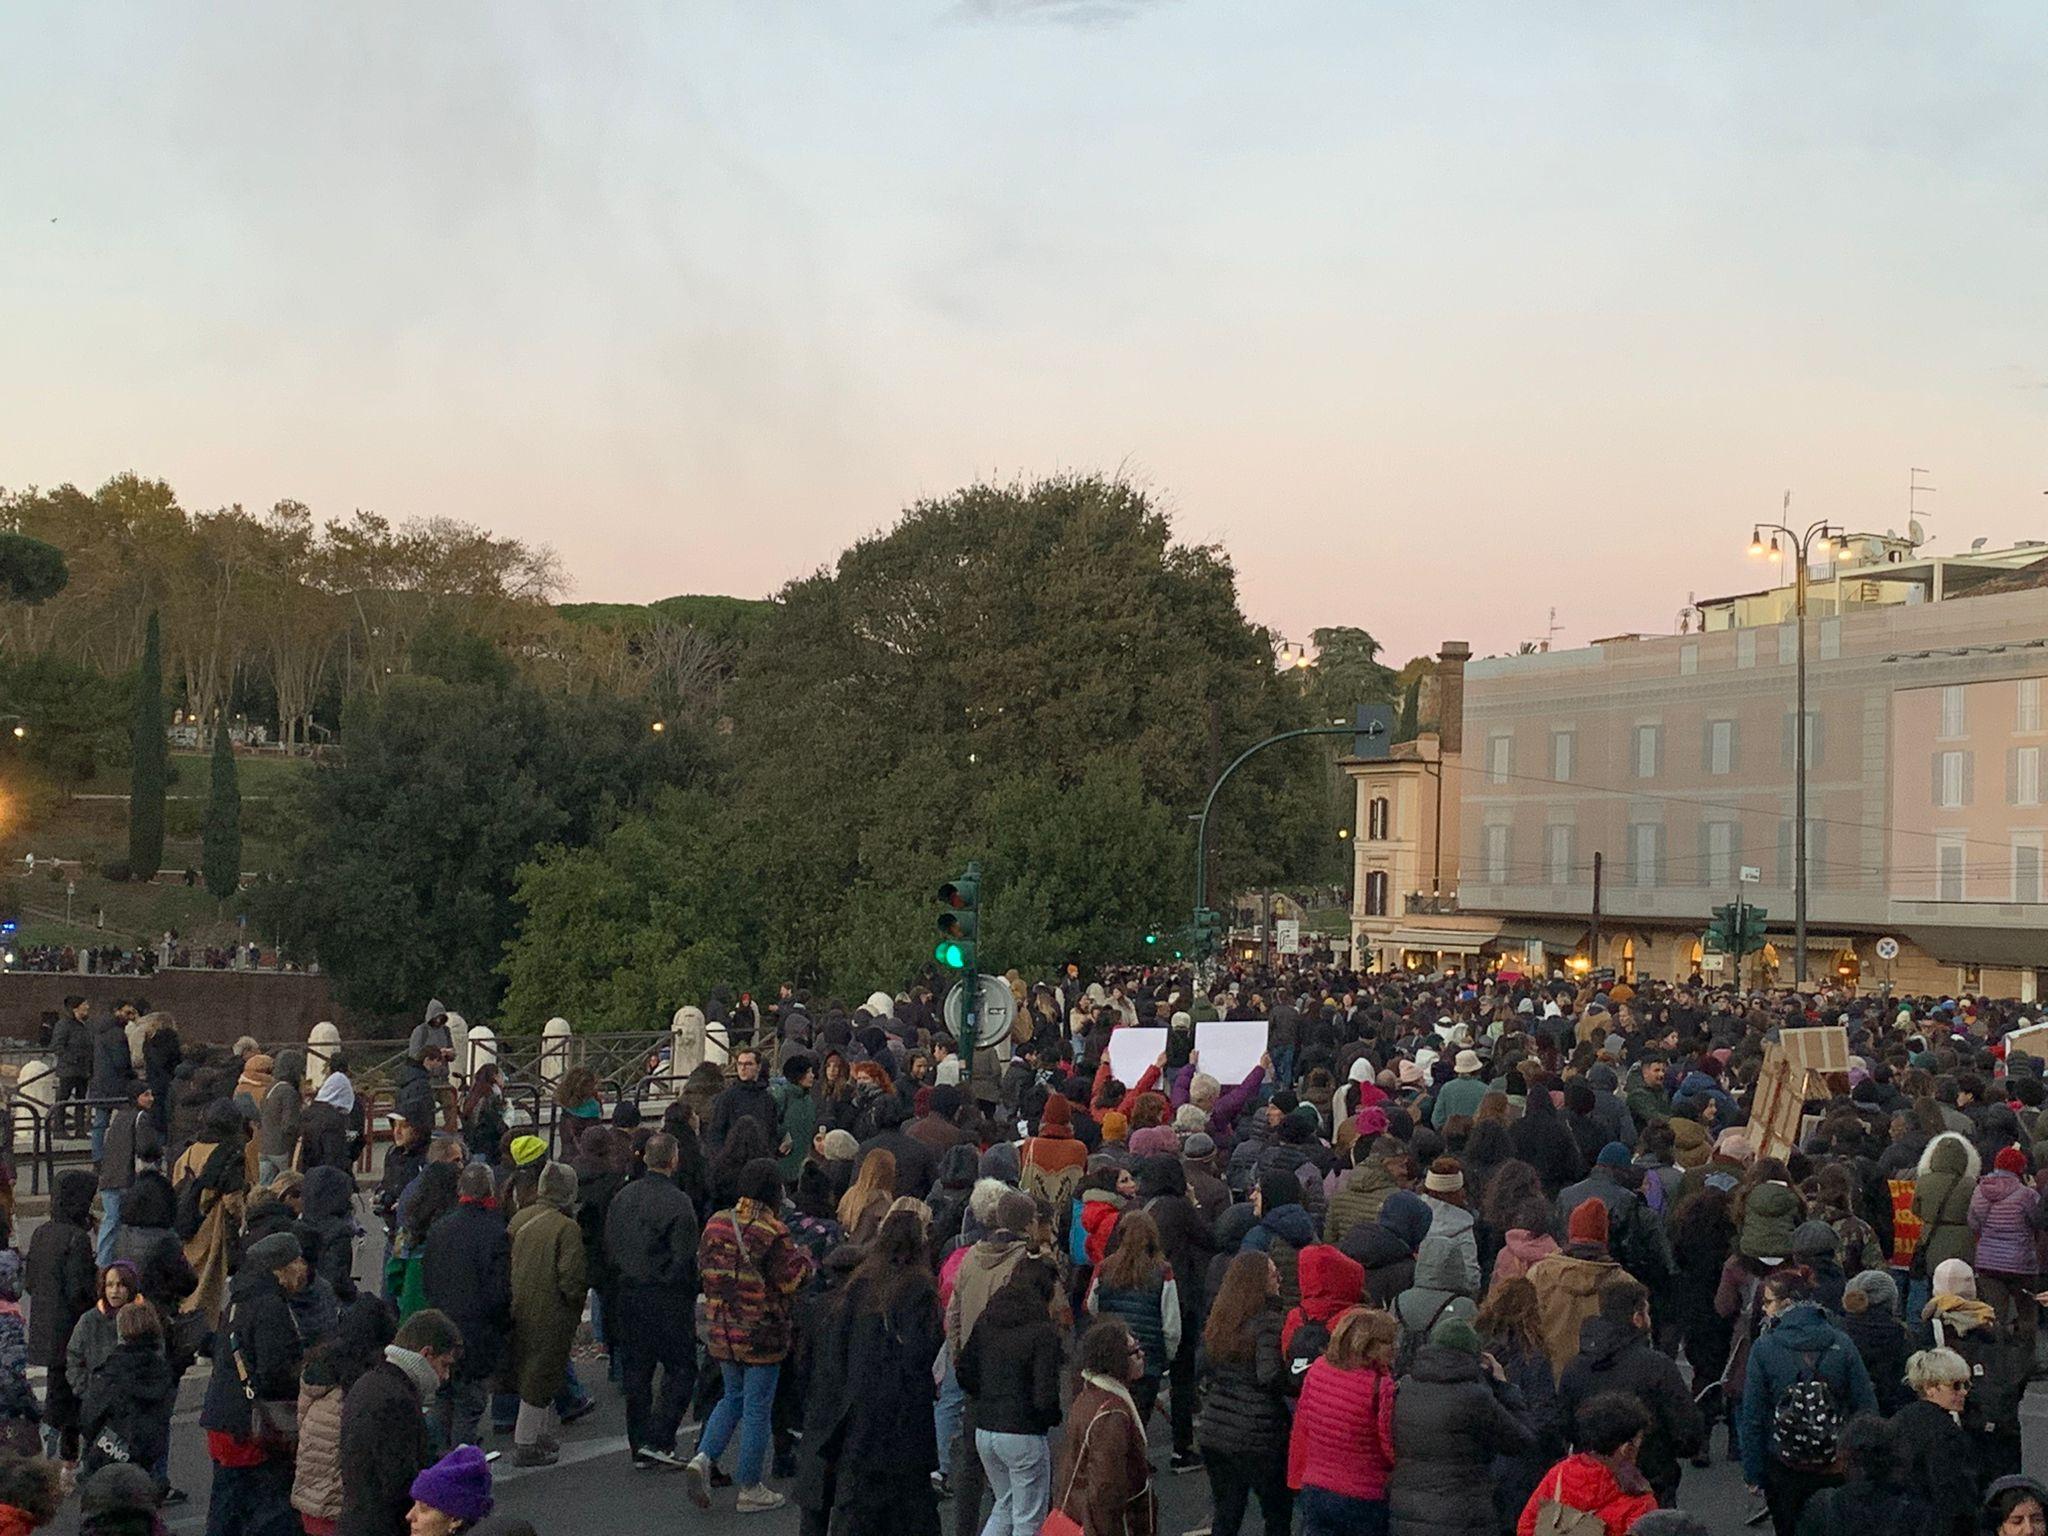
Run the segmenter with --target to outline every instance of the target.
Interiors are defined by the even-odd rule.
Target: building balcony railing
[[[1405,911],[1409,916],[1429,915],[1433,916],[1454,915],[1460,911],[1456,891],[1438,894],[1418,892],[1409,893],[1405,900]]]

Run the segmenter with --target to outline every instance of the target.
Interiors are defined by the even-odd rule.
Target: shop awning
[[[1504,944],[1541,943],[1548,951],[1566,951],[1576,949],[1588,932],[1589,924],[1586,920],[1530,920],[1509,918],[1502,921],[1498,942]]]
[[[2039,929],[2018,929],[1960,926],[1909,926],[1900,930],[1907,939],[1942,963],[2021,968],[2048,965],[2048,935]]]
[[[1465,928],[1414,925],[1398,928],[1383,941],[1378,941],[1380,948],[1445,953],[1475,953],[1499,936],[1498,922],[1479,927]]]

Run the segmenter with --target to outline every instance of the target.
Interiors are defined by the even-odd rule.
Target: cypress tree
[[[241,855],[240,800],[237,768],[230,734],[224,718],[217,724],[211,766],[211,791],[203,829],[202,873],[207,890],[219,900],[226,901],[238,890]]]
[[[165,834],[165,800],[168,775],[168,753],[162,697],[160,625],[158,615],[153,611],[148,620],[145,644],[137,679],[133,727],[129,855],[131,878],[152,881],[161,866]]]
[[[1414,741],[1419,731],[1418,715],[1419,711],[1420,678],[1411,681],[1403,695],[1394,738],[1398,742]]]

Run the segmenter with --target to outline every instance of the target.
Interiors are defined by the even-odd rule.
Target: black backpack
[[[173,1226],[179,1238],[188,1242],[197,1236],[205,1217],[200,1180],[196,1173],[188,1173],[177,1189]]]
[[[1772,1433],[1778,1460],[1791,1469],[1822,1473],[1836,1469],[1840,1462],[1840,1439],[1846,1417],[1834,1390],[1819,1373],[1819,1364],[1827,1352],[1801,1352],[1799,1376],[1780,1391],[1773,1406]]]

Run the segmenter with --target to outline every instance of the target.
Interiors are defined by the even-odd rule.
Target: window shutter
[[[1936,750],[1931,756],[1930,782],[1931,786],[1931,803],[1938,808],[1942,803],[1942,764],[1943,754]]]
[[[2019,748],[2009,747],[2005,754],[2005,804],[2014,805],[2018,803],[2018,760]]]
[[[1974,751],[1965,750],[1962,754],[1962,804],[1967,807],[1974,803]]]
[[[1732,719],[1727,722],[1728,726],[1728,754],[1729,772],[1733,774],[1739,772],[1740,725],[1737,720]]]
[[[1811,714],[1811,740],[1809,746],[1809,768],[1818,767],[1823,760],[1825,749],[1825,716],[1816,711]]]

